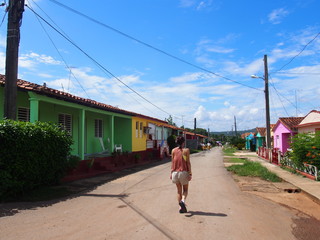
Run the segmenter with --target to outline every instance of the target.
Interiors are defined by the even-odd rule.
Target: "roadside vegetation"
[[[223,149],[224,155],[227,156],[234,156],[234,154],[236,151],[236,149],[230,146],[225,146]]]
[[[234,165],[227,167],[227,170],[232,172],[240,176],[258,177],[264,180],[274,182],[280,182],[281,180],[277,175],[271,172],[266,168],[259,163],[257,162],[247,161],[249,160],[242,158],[232,157],[227,159],[227,161],[231,163],[244,163],[241,165]],[[236,148],[232,147],[225,147],[223,151],[225,156],[235,156]]]
[[[261,164],[257,162],[245,161],[243,165],[235,165],[227,167],[227,170],[233,172],[238,175],[240,176],[244,176],[259,177],[264,180],[274,182],[280,182],[281,180],[277,175],[271,172],[266,168],[261,165]]]
[[[70,155],[72,140],[70,135],[58,125],[51,123],[45,123],[39,122],[33,123],[8,120],[1,120],[0,123],[0,188],[0,202],[19,199],[38,189],[49,186],[55,186],[59,183],[61,178],[65,175],[67,170],[76,166],[78,162],[79,158],[75,156]]]

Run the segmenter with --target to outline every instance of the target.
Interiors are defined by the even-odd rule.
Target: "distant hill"
[[[210,132],[210,134],[218,135],[233,136],[235,135],[235,131],[222,131],[220,132]],[[237,131],[237,134],[240,135],[244,133],[251,132],[255,132],[256,130],[256,128],[252,129],[246,130]]]

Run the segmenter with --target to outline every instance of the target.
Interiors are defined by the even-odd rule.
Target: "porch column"
[[[111,147],[111,152],[115,151],[114,150],[114,143],[115,145],[114,141],[115,135],[115,130],[114,125],[115,127],[114,120],[114,115],[112,115],[111,118],[111,137],[110,141]]]
[[[29,97],[30,105],[30,122],[33,123],[39,120],[39,100],[35,98],[31,97],[30,99]]]
[[[84,159],[85,147],[85,111],[84,109],[80,109],[79,114],[79,156],[82,160]]]

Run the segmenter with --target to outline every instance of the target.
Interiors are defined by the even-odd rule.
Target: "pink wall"
[[[278,148],[282,153],[285,153],[290,146],[289,144],[290,142],[290,137],[295,134],[293,134],[292,131],[287,128],[281,123],[279,123],[279,124],[275,130],[274,133],[274,148]]]

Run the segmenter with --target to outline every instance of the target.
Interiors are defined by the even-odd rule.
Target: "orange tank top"
[[[180,172],[185,171],[189,171],[188,169],[186,156],[183,156],[183,150],[177,147],[173,149],[172,153],[174,157],[173,156],[172,162],[172,166],[171,170],[174,171]]]

